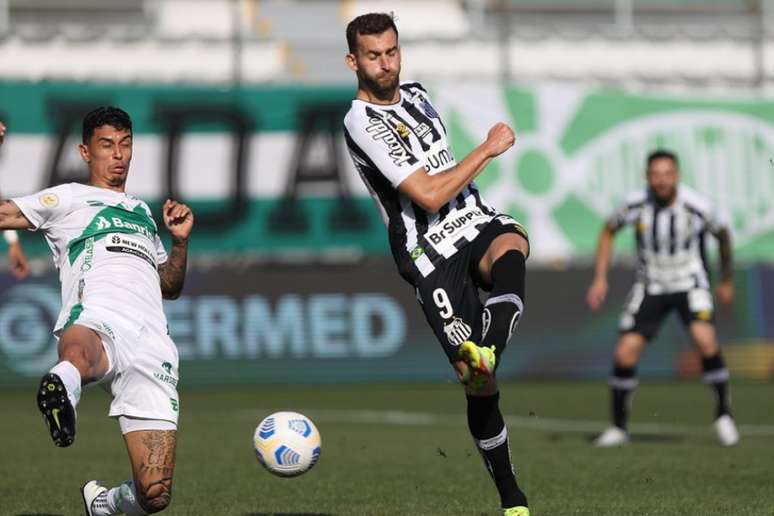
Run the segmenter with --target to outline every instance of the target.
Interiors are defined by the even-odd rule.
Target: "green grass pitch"
[[[279,515],[498,515],[498,498],[467,432],[462,390],[454,384],[425,385],[259,386],[182,389],[182,410],[172,504],[165,514],[260,516]],[[732,514],[736,516],[774,514],[774,484],[772,478],[774,426],[774,386],[767,383],[733,383],[732,390],[735,412],[742,429],[742,442],[734,449],[722,449],[716,443],[710,427],[712,404],[708,390],[699,383],[643,382],[634,399],[634,442],[626,448],[600,450],[590,447],[589,438],[606,424],[608,400],[604,382],[509,383],[502,386],[502,408],[509,422],[512,453],[520,481],[529,497],[533,516],[587,515],[602,516]],[[79,486],[94,477],[112,485],[129,478],[129,466],[117,423],[106,417],[108,398],[99,388],[85,389],[76,442],[70,449],[54,448],[34,405],[34,383],[29,390],[7,390],[0,395],[0,434],[3,438],[0,466],[0,515],[82,515]],[[276,478],[264,471],[253,455],[251,440],[254,427],[269,412],[282,409],[300,410],[315,419],[323,440],[321,460],[309,474],[293,479]]]

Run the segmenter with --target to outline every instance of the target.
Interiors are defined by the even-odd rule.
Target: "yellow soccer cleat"
[[[529,508],[522,506],[518,506],[509,508],[503,510],[503,516],[529,516]]]
[[[490,347],[480,347],[470,341],[466,341],[460,346],[459,353],[460,360],[468,366],[460,378],[462,383],[475,391],[481,390],[488,382],[495,369],[496,359],[494,351],[494,346]]]
[[[495,347],[481,347],[470,341],[466,341],[460,346],[459,353],[460,359],[467,364],[471,371],[473,376],[478,375],[491,375],[494,373],[496,364]]]

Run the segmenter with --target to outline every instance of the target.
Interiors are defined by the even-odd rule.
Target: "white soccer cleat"
[[[599,447],[619,447],[629,443],[629,436],[627,432],[620,428],[613,425],[604,430],[593,442],[594,446]]]
[[[106,503],[106,495],[99,497],[103,493],[107,493],[108,489],[100,484],[95,480],[91,480],[84,484],[81,488],[82,495],[87,516],[94,516],[98,514],[104,514],[104,512],[96,512],[100,509],[107,510]],[[103,508],[100,504],[106,505]]]
[[[739,441],[740,438],[738,430],[734,421],[730,415],[725,414],[714,421],[714,428],[721,445],[727,447],[736,445]]]

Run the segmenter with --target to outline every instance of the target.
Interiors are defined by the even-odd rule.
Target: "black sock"
[[[625,367],[614,364],[613,372],[608,382],[611,390],[612,412],[613,424],[623,430],[627,430],[628,420],[630,409],[631,394],[637,386],[636,367]]]
[[[467,413],[470,432],[500,495],[502,508],[506,508],[518,506],[527,506],[527,500],[517,483],[511,461],[507,432],[498,404],[499,398],[499,393],[487,396],[475,396],[467,395],[468,407]]]
[[[727,414],[730,415],[728,391],[728,385],[729,373],[725,365],[722,355],[720,351],[711,357],[701,359],[704,372],[703,378],[705,383],[711,386],[716,396],[716,418]]]
[[[482,346],[495,346],[498,355],[504,350],[507,343],[510,339],[520,319],[524,309],[525,293],[525,256],[520,252],[512,249],[504,254],[494,262],[491,268],[491,274],[493,287],[483,313]]]

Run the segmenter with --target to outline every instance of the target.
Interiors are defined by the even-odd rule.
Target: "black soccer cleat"
[[[66,447],[71,445],[75,438],[75,426],[76,420],[75,411],[69,400],[66,389],[60,377],[53,373],[48,373],[42,379],[37,396],[37,405],[43,416],[55,445],[59,447]]]

